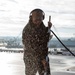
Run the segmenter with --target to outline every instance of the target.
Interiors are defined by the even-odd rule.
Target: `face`
[[[35,25],[39,26],[42,22],[43,20],[43,16],[42,12],[36,12],[36,11],[32,13],[32,21]]]

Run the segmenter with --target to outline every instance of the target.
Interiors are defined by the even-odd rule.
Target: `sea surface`
[[[0,52],[0,75],[25,75],[25,66],[23,60],[23,53],[18,53],[4,52]],[[70,56],[56,55],[51,55],[49,54],[50,61],[49,62],[51,70],[51,75],[75,75],[75,57],[74,56]],[[36,74],[38,75],[38,73]]]

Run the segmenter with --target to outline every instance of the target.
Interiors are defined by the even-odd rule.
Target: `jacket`
[[[47,42],[48,44],[49,38],[48,27],[44,27],[46,26],[42,23],[44,22],[41,23],[39,27],[38,27],[35,25],[34,25],[30,20],[24,28],[22,34],[22,40],[24,47],[24,58],[26,56],[30,58],[31,56],[36,58],[40,58],[41,60],[46,58],[46,57],[48,53]]]

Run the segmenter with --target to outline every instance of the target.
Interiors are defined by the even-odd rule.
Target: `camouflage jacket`
[[[43,59],[47,56],[48,52],[47,44],[49,40],[49,38],[48,27],[44,27],[46,26],[42,23],[41,24],[39,27],[35,26],[33,23],[29,22],[28,23],[24,28],[22,34],[22,40],[24,47],[24,58],[26,54],[27,57],[27,55],[32,56],[38,58],[40,57],[40,59]]]

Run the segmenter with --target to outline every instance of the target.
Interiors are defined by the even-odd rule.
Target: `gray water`
[[[0,52],[0,75],[25,75],[25,66],[23,60],[23,53],[14,53]],[[49,64],[50,62],[51,74],[54,75],[58,75],[56,74],[61,75],[59,74],[64,75],[75,75],[75,58],[72,56],[68,56],[54,55],[49,55],[50,60]],[[70,71],[67,71],[68,70]]]

